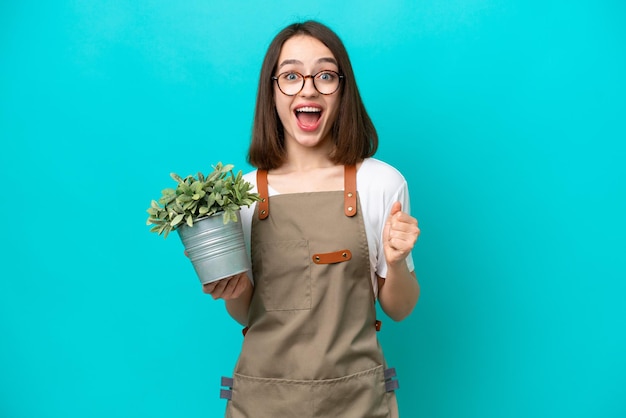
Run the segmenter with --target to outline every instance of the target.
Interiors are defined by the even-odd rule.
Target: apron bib
[[[259,192],[265,200],[258,203],[253,217],[251,242],[252,264],[255,286],[249,312],[249,320],[240,357],[235,370],[226,416],[230,418],[315,418],[320,417],[393,418],[398,416],[394,390],[396,381],[390,379],[377,338],[375,300],[371,283],[369,253],[363,220],[356,192],[356,168],[346,166],[346,190],[278,195],[271,198],[271,206],[267,192],[267,172],[260,170],[257,177]]]

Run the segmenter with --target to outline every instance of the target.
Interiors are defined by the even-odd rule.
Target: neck
[[[330,154],[332,150],[332,146],[328,145],[322,145],[314,147],[304,147],[296,145],[289,146],[288,143],[287,150],[287,158],[280,168],[275,171],[284,172],[305,172],[317,169],[329,168],[337,165],[330,158]]]

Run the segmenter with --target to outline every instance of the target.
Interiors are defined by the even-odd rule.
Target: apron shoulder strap
[[[257,202],[258,216],[260,220],[266,219],[269,215],[269,195],[268,191],[267,170],[258,169],[256,178],[257,182],[257,189],[261,200]]]
[[[356,215],[357,211],[357,200],[356,193],[357,195],[356,182],[356,173],[357,175],[356,165],[346,165],[344,168],[344,203],[345,215],[349,217]]]
[[[357,171],[355,165],[346,165],[344,168],[344,207],[345,215],[349,217],[355,216],[357,212],[357,200],[356,177]],[[261,200],[257,202],[258,212],[258,216],[260,220],[266,219],[269,215],[269,199],[267,175],[267,170],[258,169],[257,172],[257,189]]]

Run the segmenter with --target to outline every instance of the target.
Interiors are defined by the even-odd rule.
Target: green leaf
[[[171,209],[177,213],[180,213],[184,211],[182,204],[177,201],[173,201],[175,202],[172,202]]]
[[[186,218],[186,222],[189,227],[192,227],[193,225],[193,217],[190,213]]]
[[[170,223],[171,226],[173,227],[177,225],[183,220],[184,216],[184,214],[179,214],[175,216]]]
[[[187,202],[183,205],[183,209],[185,212],[190,211],[191,211],[196,207],[198,202],[196,201],[190,200],[192,201]]]
[[[185,194],[181,194],[183,195],[178,196],[176,200],[179,204],[182,204],[188,202],[192,200],[192,196]]]
[[[190,192],[190,187],[188,184],[184,183],[180,183],[177,189],[176,190],[177,195],[181,195]]]
[[[170,176],[171,178],[179,183],[183,183],[184,180],[178,175],[175,173],[170,173]]]
[[[176,195],[171,195],[173,196],[164,196],[159,199],[159,203],[164,206],[166,206],[170,203],[176,199]]]

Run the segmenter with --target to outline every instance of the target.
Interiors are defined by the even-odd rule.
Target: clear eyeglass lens
[[[298,73],[284,73],[278,76],[278,83],[281,90],[286,94],[292,95],[298,93],[302,89],[303,85],[303,76]]]
[[[314,83],[319,92],[323,94],[328,94],[332,93],[338,89],[339,83],[339,75],[331,71],[325,71],[319,73],[315,75],[314,79]]]

